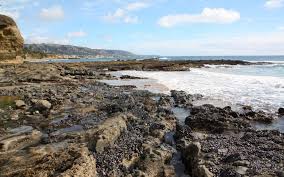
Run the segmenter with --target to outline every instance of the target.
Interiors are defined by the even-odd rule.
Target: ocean
[[[259,64],[243,66],[240,65],[234,66],[223,65],[219,66],[207,66],[206,68],[192,69],[188,72],[152,72],[130,71],[124,71],[120,73],[140,77],[146,77],[152,79],[160,85],[163,85],[169,89],[166,90],[183,90],[190,94],[201,94],[210,100],[219,100],[231,105],[250,105],[256,110],[263,110],[269,112],[276,112],[279,107],[284,107],[284,56],[181,56],[177,57],[165,56],[159,58],[162,60],[240,60],[259,63],[260,62],[270,62],[268,63],[259,65]],[[114,59],[100,58],[102,59],[89,59],[67,60],[61,60],[67,62],[106,61],[110,61]],[[57,62],[53,60],[52,62]]]
[[[39,60],[36,62],[46,62],[50,63],[63,62],[69,63],[84,62],[88,62],[107,61],[113,61],[118,59],[121,60],[131,60],[135,59],[139,60],[152,58],[156,57],[161,59],[162,60],[233,60],[252,61],[257,62],[270,61],[274,61],[279,62],[283,61],[284,63],[284,56],[154,56],[136,55],[138,56],[130,57],[110,58],[90,58],[72,59],[68,59],[44,60]]]

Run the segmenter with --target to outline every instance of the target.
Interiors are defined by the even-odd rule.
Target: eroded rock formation
[[[4,15],[0,15],[0,61],[2,60],[6,60],[15,59],[22,54],[24,42],[24,40],[20,33],[20,32],[15,22],[12,18],[9,17]]]

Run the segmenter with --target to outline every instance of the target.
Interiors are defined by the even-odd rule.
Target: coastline
[[[18,96],[17,100],[6,101],[0,112],[2,117],[0,131],[2,135],[0,139],[1,147],[0,160],[2,176],[12,176],[16,174],[24,176],[37,176],[32,171],[36,169],[38,173],[52,175],[56,168],[66,162],[72,164],[59,170],[63,176],[74,175],[83,176],[89,174],[100,176],[171,176],[181,173],[175,165],[170,163],[175,154],[181,154],[178,164],[184,166],[186,173],[192,176],[228,176],[229,174],[255,176],[263,174],[274,176],[283,175],[284,147],[283,133],[273,130],[256,131],[252,126],[251,122],[260,122],[271,123],[275,117],[260,111],[256,112],[249,107],[245,107],[242,112],[232,111],[230,107],[218,108],[212,105],[194,106],[193,102],[201,99],[202,95],[191,95],[181,91],[173,91],[168,95],[141,90],[137,90],[131,85],[110,86],[99,81],[119,79],[107,73],[111,71],[131,70],[146,71],[188,71],[192,68],[202,67],[206,64],[249,64],[241,61],[167,61],[146,60],[142,61],[123,61],[84,63],[55,63],[51,64],[35,63],[25,63],[21,65],[0,65],[0,84],[1,96]],[[186,121],[181,123],[177,118],[179,113],[173,113],[172,108],[178,108],[188,111],[192,114],[182,118]],[[22,162],[14,161],[13,158],[21,158]],[[139,78],[124,77],[130,80]],[[38,161],[45,162],[38,165]],[[45,159],[50,156],[54,159]]]

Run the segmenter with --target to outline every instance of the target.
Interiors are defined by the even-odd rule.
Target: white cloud
[[[40,13],[40,18],[47,21],[56,21],[64,19],[64,11],[62,7],[58,5],[54,6],[53,6],[49,8],[43,8]]]
[[[135,2],[133,3],[129,3],[126,7],[127,10],[130,11],[140,10],[141,9],[146,8],[150,5],[144,2]]]
[[[119,8],[113,13],[110,13],[103,17],[104,19],[105,20],[109,22],[122,22],[127,23],[131,24],[129,23],[135,24],[133,23],[138,23],[138,17],[136,16],[130,16],[127,12],[126,10]]]
[[[103,19],[109,22],[122,22],[132,24],[138,23],[139,20],[137,16],[136,15],[132,15],[131,12],[141,10],[141,9],[149,7],[149,4],[145,2],[136,2],[132,3],[129,3],[124,7],[116,9],[116,11],[112,13],[108,13],[107,15],[103,16]]]
[[[266,0],[265,7],[271,9],[280,8],[284,6],[284,0]]]
[[[279,29],[277,30],[284,31],[284,26],[281,26],[277,28]]]
[[[138,17],[136,16],[127,16],[124,18],[124,22],[129,24],[133,24],[138,23]]]
[[[21,15],[21,11],[27,7],[32,5],[32,7],[34,3],[39,3],[38,0],[4,0],[2,1],[0,0],[0,14],[3,14],[11,17],[16,20],[18,20],[19,19]]]
[[[52,44],[70,44],[70,41],[69,40],[64,38],[62,39],[54,38],[46,36],[40,36],[32,35],[34,36],[29,36],[25,38],[25,43],[30,44],[39,44],[43,43]]]
[[[182,14],[170,15],[162,17],[159,19],[158,24],[163,27],[171,27],[182,24],[199,23],[214,23],[223,24],[232,23],[238,21],[240,18],[240,13],[236,11],[232,10],[228,10],[223,8],[204,8],[202,12],[199,14]]]
[[[67,34],[67,37],[72,38],[79,37],[83,37],[87,36],[87,33],[81,30],[80,31],[70,32]]]

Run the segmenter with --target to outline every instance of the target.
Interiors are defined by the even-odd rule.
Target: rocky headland
[[[21,56],[23,52],[24,40],[21,35],[19,30],[14,20],[11,18],[7,16],[3,15],[0,14],[0,61],[7,60],[14,60]]]

